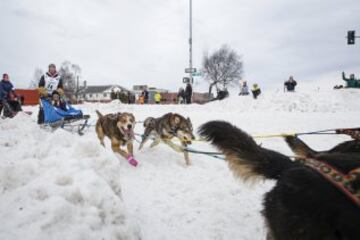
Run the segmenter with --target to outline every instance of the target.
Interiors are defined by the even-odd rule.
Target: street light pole
[[[193,61],[192,56],[193,58],[192,45],[192,0],[189,0],[189,69],[193,69]],[[192,84],[193,80],[192,75],[192,71],[190,71],[189,76],[190,80],[190,84]]]

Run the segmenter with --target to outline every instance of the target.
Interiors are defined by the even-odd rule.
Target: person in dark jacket
[[[177,96],[177,100],[178,104],[184,104],[185,102],[185,92],[184,88],[181,87],[178,92]]]
[[[144,103],[147,104],[149,103],[149,93],[147,89],[145,88],[144,92],[143,90],[144,96]]]
[[[46,98],[50,100],[51,100],[52,104],[57,106],[61,108],[66,111],[66,103],[64,99],[64,95],[63,81],[61,77],[57,72],[55,64],[50,64],[48,68],[48,72],[42,76],[39,82],[38,89],[38,93],[39,91],[40,98]],[[43,109],[40,105],[40,108],[38,116],[38,124],[40,124],[44,123],[44,114]]]
[[[285,88],[288,92],[294,92],[295,90],[295,86],[296,88],[297,83],[294,79],[293,76],[290,76],[289,80],[284,83],[284,90],[285,92]]]
[[[63,82],[63,81],[61,77],[58,73],[54,64],[50,64],[48,69],[49,69],[47,73],[42,76],[39,82],[38,89],[39,92],[41,97],[45,97],[50,98],[55,94],[62,96],[64,95]]]
[[[4,110],[4,114],[3,112],[4,117],[9,117],[11,118],[15,116],[17,112],[22,111],[20,101],[15,93],[13,85],[10,81],[9,75],[5,73],[0,83],[0,115],[3,108]]]
[[[185,100],[186,104],[191,104],[192,100],[191,102],[192,98],[192,91],[193,93],[192,87],[190,83],[187,83],[185,90]]]
[[[251,90],[251,91],[253,95],[254,99],[258,99],[256,98],[261,94],[261,90],[259,86],[257,85],[259,84],[253,84],[253,86]]]
[[[356,79],[354,74],[350,74],[350,77],[348,78],[346,77],[345,72],[342,72],[342,77],[343,79],[346,83],[346,88],[360,88],[360,79]]]

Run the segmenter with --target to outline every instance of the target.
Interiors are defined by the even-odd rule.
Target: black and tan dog
[[[223,152],[235,176],[245,179],[271,179],[277,181],[275,187],[265,195],[263,213],[269,229],[268,239],[281,240],[349,240],[360,239],[360,207],[343,192],[316,170],[297,161],[293,161],[288,157],[277,152],[263,148],[259,145],[247,134],[229,123],[217,121],[204,124],[199,130],[200,134]],[[311,152],[311,156],[319,162],[323,162],[334,167],[343,174],[348,174],[360,167],[360,152],[347,151],[346,147],[341,150],[318,153]],[[298,142],[293,146],[296,152],[300,152]],[[360,188],[354,185],[353,189],[355,193],[359,193]],[[304,145],[300,151],[304,152]]]
[[[121,113],[102,115],[99,111],[95,111],[97,112],[99,118],[96,124],[96,132],[101,144],[105,147],[104,141],[105,135],[110,139],[113,152],[119,154],[123,157],[128,160],[131,165],[136,166],[138,162],[134,159],[133,148],[134,131],[135,123],[135,118],[133,114],[129,113]],[[125,145],[127,146],[127,152],[120,147]]]
[[[180,140],[182,146],[185,147],[192,142],[195,138],[193,134],[193,129],[191,121],[189,118],[185,119],[182,115],[171,113],[169,113],[159,118],[154,118],[150,117],[145,120],[144,125],[145,130],[144,132],[143,139],[140,145],[139,150],[143,147],[146,142],[151,138],[155,138],[154,139],[150,147],[154,147],[161,142],[163,142],[175,150],[179,152],[183,152],[185,160],[187,165],[190,165],[190,160],[188,154],[188,152],[184,151],[176,145],[171,141],[174,137]]]
[[[340,144],[329,150],[325,151],[316,151],[312,149],[297,137],[295,136],[287,136],[285,139],[287,143],[292,150],[297,156],[302,157],[307,157],[311,158],[315,157],[315,158],[322,155],[332,154],[349,153],[360,154],[360,141],[358,140],[347,141]]]

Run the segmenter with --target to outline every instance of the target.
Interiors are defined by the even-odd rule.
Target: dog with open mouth
[[[187,147],[187,145],[191,144],[195,137],[194,137],[192,124],[190,118],[187,119],[179,114],[173,113],[168,113],[159,118],[155,118],[151,117],[147,118],[144,122],[144,126],[145,130],[143,135],[143,139],[140,145],[139,150],[141,150],[144,145],[149,139],[153,138],[153,141],[150,147],[154,147],[161,142],[165,143],[176,151],[185,153],[184,154],[186,165],[191,165],[188,152],[184,151],[171,141],[173,138],[177,138],[180,141],[183,148]]]
[[[134,157],[133,150],[133,143],[134,135],[135,119],[134,115],[130,113],[121,113],[102,115],[97,109],[96,112],[99,118],[98,118],[95,129],[101,144],[105,147],[104,139],[106,135],[110,139],[113,152],[119,154],[123,157],[132,165],[136,167],[138,164]],[[127,151],[120,148],[126,145]]]

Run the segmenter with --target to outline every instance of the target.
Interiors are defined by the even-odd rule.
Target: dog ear
[[[181,120],[179,116],[178,115],[174,115],[174,123],[176,124],[180,124]]]
[[[117,121],[121,121],[123,116],[123,114],[119,112],[116,114],[116,117]]]
[[[109,114],[108,117],[110,120],[115,120],[115,122],[118,118],[118,115],[116,114]]]
[[[176,114],[171,114],[171,116],[169,120],[170,120],[170,123],[171,125],[175,124],[173,125],[178,125],[181,121],[180,117]]]
[[[190,127],[191,131],[193,131],[193,125],[190,118],[188,116],[187,120]]]
[[[132,117],[133,122],[136,122],[135,116],[132,114],[130,114],[131,119]]]

